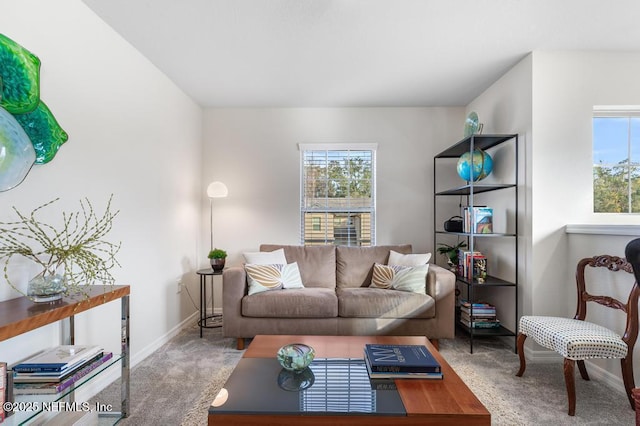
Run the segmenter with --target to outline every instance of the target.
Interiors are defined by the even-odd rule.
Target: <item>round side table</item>
[[[215,271],[209,267],[205,269],[201,269],[195,272],[200,276],[200,317],[198,321],[198,325],[200,328],[200,337],[202,338],[204,328],[218,328],[222,326],[222,314],[213,314],[214,305],[214,276],[222,275],[223,271]],[[212,314],[208,316],[206,311],[207,299],[206,280],[208,276],[210,279],[212,303]],[[210,319],[212,323],[208,323]]]

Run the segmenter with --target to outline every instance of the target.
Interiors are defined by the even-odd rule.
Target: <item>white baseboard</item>
[[[586,359],[587,370],[589,374],[590,378],[599,380],[605,383],[614,389],[618,390],[624,394],[626,394],[622,377],[612,373],[593,363],[587,360]],[[556,352],[549,350],[532,350],[531,348],[525,347],[525,357],[527,362],[536,363],[558,363],[559,367],[558,374],[563,374],[563,357]]]
[[[195,312],[162,336],[136,353],[130,356],[130,370],[178,334],[184,328],[194,323],[199,316],[199,312]],[[121,377],[121,372],[120,363],[115,363],[109,370],[101,374],[85,386],[83,386],[76,392],[77,400],[82,401],[87,400],[98,393]],[[101,403],[109,403],[109,401],[97,401]]]

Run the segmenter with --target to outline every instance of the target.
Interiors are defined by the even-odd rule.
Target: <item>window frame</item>
[[[594,106],[592,117],[592,191],[593,195],[592,210],[593,214],[620,215],[638,215],[640,212],[633,212],[632,181],[631,170],[639,166],[632,161],[631,150],[632,145],[631,124],[630,120],[633,118],[640,118],[640,106]],[[597,118],[616,118],[627,119],[629,122],[627,131],[626,152],[624,156],[626,157],[626,163],[615,163],[597,164],[595,158],[596,139],[593,131],[593,127]],[[595,183],[595,169],[605,167],[609,168],[619,166],[624,167],[626,174],[627,194],[626,211],[616,212],[596,211]]]
[[[300,244],[305,245],[313,245],[313,242],[305,242],[305,214],[312,213],[317,213],[325,216],[322,227],[324,226],[324,244],[331,244],[331,238],[329,238],[328,229],[329,218],[326,216],[332,213],[344,214],[355,213],[368,213],[370,216],[370,232],[371,236],[369,245],[374,246],[376,243],[376,171],[377,143],[299,143],[298,147],[300,154],[299,160],[300,170]],[[371,151],[371,206],[345,209],[333,209],[329,207],[319,208],[312,208],[306,207],[305,178],[305,153],[311,151],[357,151]],[[337,217],[331,219],[335,221]]]

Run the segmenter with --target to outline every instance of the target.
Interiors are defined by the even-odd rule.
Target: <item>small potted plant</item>
[[[448,266],[449,266],[451,271],[455,273],[457,271],[458,259],[458,253],[459,249],[466,248],[467,246],[465,241],[462,241],[457,244],[452,246],[446,244],[440,243],[437,249],[438,252],[446,257]]]
[[[226,251],[221,249],[215,248],[209,252],[208,257],[210,260],[211,266],[214,271],[220,271],[224,268],[227,255]]]

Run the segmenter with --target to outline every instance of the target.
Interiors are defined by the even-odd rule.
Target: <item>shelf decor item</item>
[[[479,122],[479,118],[476,112],[472,110],[469,114],[465,120],[464,131],[464,138],[468,137],[472,135],[481,133],[483,125]]]
[[[441,243],[437,249],[438,253],[444,255],[446,258],[447,263],[451,271],[455,273],[457,272],[459,260],[458,258],[460,250],[467,247],[466,241],[461,241],[454,245],[449,245]]]
[[[289,344],[282,347],[277,351],[277,359],[281,366],[286,370],[297,372],[300,372],[306,369],[312,362],[315,356],[315,350],[310,346],[299,343],[292,343],[294,344]]]
[[[493,161],[491,156],[483,150],[475,149],[472,155],[470,152],[466,152],[460,156],[457,165],[457,173],[464,181],[476,181],[484,179],[492,172],[493,166]]]
[[[4,259],[4,277],[7,283],[19,293],[24,294],[12,281],[9,275],[9,266],[11,259],[15,256],[23,257],[32,261],[41,267],[41,271],[29,281],[27,295],[33,302],[47,302],[59,299],[65,294],[84,294],[90,286],[96,284],[113,285],[115,280],[110,271],[115,266],[119,264],[115,257],[120,248],[120,243],[116,244],[106,241],[105,236],[111,231],[114,218],[119,212],[110,212],[112,195],[101,218],[97,216],[90,201],[86,199],[80,201],[81,210],[69,213],[63,211],[61,224],[57,226],[42,221],[37,217],[41,211],[60,199],[55,199],[36,208],[28,215],[21,213],[16,207],[12,208],[19,218],[12,222],[0,222],[0,259]]]

